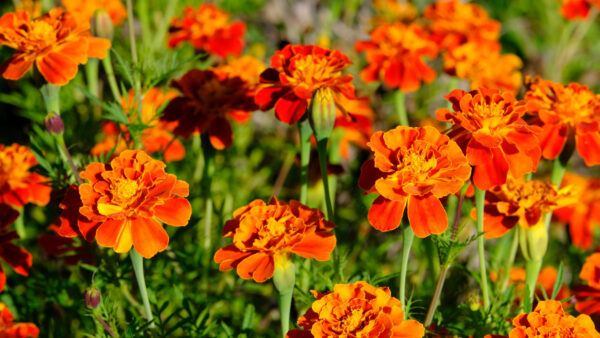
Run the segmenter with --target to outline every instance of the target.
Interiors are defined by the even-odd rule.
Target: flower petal
[[[156,220],[149,218],[138,217],[131,220],[131,234],[134,248],[141,256],[148,259],[152,257],[157,253],[163,251],[167,248],[169,241],[168,235],[162,225]]]
[[[416,236],[422,238],[429,236],[431,234],[441,234],[448,228],[448,221],[446,212],[440,200],[431,194],[424,196],[410,196],[408,200],[408,218],[411,226]]]
[[[396,201],[389,200],[382,196],[379,196],[373,203],[368,213],[368,220],[374,228],[380,231],[388,231],[396,229],[400,224],[402,220],[406,203],[406,198]]]
[[[165,201],[164,205],[158,205],[154,208],[155,216],[162,222],[172,226],[186,226],[188,223],[191,216],[192,209],[190,204],[188,200],[184,198],[173,198]]]

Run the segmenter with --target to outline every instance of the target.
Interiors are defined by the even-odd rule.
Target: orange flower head
[[[336,50],[330,50],[312,45],[287,45],[282,49],[275,52],[271,59],[271,67],[265,70],[260,76],[260,81],[265,85],[256,93],[255,101],[261,110],[267,111],[274,107],[277,118],[281,121],[290,124],[297,123],[304,115],[317,88],[330,88],[337,108],[343,111],[348,111],[340,104],[342,95],[351,100],[356,99],[351,75],[342,75],[342,71],[351,64],[347,56]]]
[[[528,314],[524,313],[518,315],[513,319],[512,323],[514,327],[510,333],[508,338],[547,337],[569,337],[573,338],[578,337],[600,337],[600,335],[596,330],[593,322],[590,317],[584,314],[574,317],[564,312],[561,302],[554,300],[546,300],[538,303],[534,311]]]
[[[303,328],[289,331],[287,337],[291,338],[312,337],[318,338],[333,337],[409,337],[420,338],[424,336],[426,330],[422,324],[414,320],[404,320],[403,304],[396,298],[392,297],[388,287],[375,287],[363,281],[359,281],[351,284],[335,284],[333,292],[323,293],[311,291],[316,298],[311,307],[298,321],[298,325]]]
[[[562,0],[562,4],[560,10],[561,13],[567,20],[586,19],[588,16],[591,8],[594,6],[600,10],[600,1],[596,0]]]
[[[221,271],[236,269],[239,276],[244,279],[253,279],[257,282],[261,283],[272,277],[276,266],[285,264],[290,261],[292,253],[307,259],[315,258],[319,261],[327,261],[336,244],[336,236],[330,231],[336,226],[332,223],[325,220],[322,212],[317,209],[312,209],[294,200],[287,203],[273,198],[268,204],[261,200],[256,200],[244,207],[238,209],[233,213],[234,218],[226,222],[223,232],[224,237],[233,238],[233,243],[218,250],[215,254],[214,259]]]
[[[600,253],[596,252],[586,258],[585,264],[583,266],[579,276],[587,285],[579,285],[575,286],[574,291],[576,302],[575,308],[580,312],[590,315],[599,314],[600,312]]]
[[[399,23],[383,24],[371,32],[371,41],[358,41],[355,46],[358,52],[366,51],[366,55],[369,65],[361,72],[361,76],[365,82],[384,81],[390,88],[399,88],[402,92],[416,91],[421,85],[421,81],[429,83],[435,79],[436,75],[435,71],[426,64],[423,59],[426,56],[432,58],[437,55],[437,46],[428,37],[424,29],[416,24],[406,25]]]
[[[461,45],[469,40],[498,40],[501,24],[497,21],[489,18],[487,11],[482,7],[476,4],[463,2],[459,0],[442,0],[429,5],[424,9],[424,16],[431,21],[429,28],[432,34],[432,39],[439,45],[441,49],[449,50]]]
[[[567,143],[572,143],[574,139],[578,152],[584,158],[586,165],[591,166],[600,164],[600,95],[595,94],[586,87],[573,82],[567,86],[536,77],[532,79],[528,79],[529,85],[528,91],[524,97],[527,104],[527,112],[534,115],[533,123],[542,127],[539,136],[543,157],[547,159],[554,159],[559,155]]]
[[[585,177],[567,172],[563,179],[563,185],[572,185],[580,188],[582,192],[578,199],[578,203],[558,209],[554,211],[553,215],[561,222],[569,225],[569,230],[571,241],[575,246],[588,251],[592,247],[593,237],[593,230],[595,225],[600,223],[600,179],[595,177]]]
[[[14,317],[11,311],[5,304],[0,302],[0,337],[15,338],[37,338],[39,335],[39,328],[35,324],[31,323],[14,323]]]
[[[260,75],[267,67],[263,62],[251,56],[245,55],[232,60],[225,64],[212,68],[213,71],[226,77],[238,77],[247,83],[250,88],[254,89],[258,89],[260,82]]]
[[[6,204],[0,204],[0,258],[3,260],[17,273],[24,276],[28,276],[29,269],[32,265],[32,255],[24,249],[12,243],[12,240],[20,238],[15,231],[7,228],[14,223],[18,217],[19,213]],[[6,276],[3,270],[2,266],[0,266],[0,291],[3,291],[6,281]]]
[[[430,235],[443,233],[448,225],[446,212],[439,198],[458,192],[471,175],[471,168],[458,145],[433,127],[400,127],[384,133],[380,131],[372,135],[368,144],[374,156],[362,165],[358,185],[368,193],[376,193],[380,195],[373,203],[368,214],[369,222],[379,231],[391,231],[400,225],[405,207],[408,207],[408,218],[415,235],[422,238]]]
[[[32,18],[36,18],[40,16],[42,12],[42,4],[41,0],[17,0],[15,3],[15,10],[18,11],[24,11],[28,13]]]
[[[250,117],[250,113],[257,109],[253,99],[253,89],[243,80],[239,76],[231,77],[223,73],[217,73],[211,70],[203,70],[194,69],[187,72],[181,79],[172,81],[171,86],[177,89],[182,95],[171,100],[163,112],[162,120],[169,122],[177,121],[177,125],[172,132],[183,137],[188,137],[195,132],[203,133],[208,130],[210,142],[215,149],[221,150],[230,146],[233,141],[233,134],[228,118],[240,123],[246,122]]]
[[[109,15],[114,26],[117,26],[121,24],[127,16],[127,11],[121,0],[88,0],[84,1],[80,0],[62,0],[62,3],[68,13],[72,13],[78,20],[89,23],[98,10],[105,10]]]
[[[173,48],[185,41],[189,40],[194,48],[208,53],[217,55],[223,58],[229,55],[239,56],[244,46],[244,38],[246,31],[246,25],[242,22],[229,22],[230,15],[226,12],[213,5],[208,5],[204,4],[199,6],[197,10],[190,6],[185,9],[183,14],[183,18],[174,18],[169,29],[169,36],[168,47]]]
[[[588,286],[598,289],[600,289],[600,253],[593,253],[591,256],[587,257],[585,262],[579,275],[580,279],[586,282]]]
[[[413,22],[419,14],[417,8],[412,3],[407,1],[387,0],[373,0],[372,4],[377,14],[373,16],[373,22],[375,26],[387,23],[400,22]]]
[[[532,228],[538,224],[546,213],[577,202],[577,191],[575,186],[567,186],[559,190],[554,185],[538,180],[526,180],[522,178],[513,178],[509,176],[505,184],[490,188],[486,194],[484,213],[484,237],[489,238],[496,238],[502,236],[516,225],[526,228]]]
[[[111,247],[118,253],[128,252],[133,246],[137,252],[145,258],[150,258],[167,248],[169,237],[160,222],[179,227],[187,225],[191,215],[191,205],[185,198],[189,193],[189,188],[186,182],[178,180],[175,175],[167,174],[164,169],[166,165],[162,162],[151,158],[144,152],[139,150],[125,150],[108,165],[100,163],[90,163],[80,176],[89,182],[80,185],[79,192],[82,205],[79,210],[81,215],[89,221],[100,223],[96,231],[96,240],[100,246]],[[79,227],[84,226],[79,219]]]
[[[0,71],[5,79],[18,80],[28,71],[35,61],[38,70],[49,83],[61,86],[66,84],[76,76],[79,64],[86,64],[89,57],[104,58],[111,45],[110,40],[92,37],[89,28],[89,23],[78,22],[73,15],[60,9],[53,9],[47,14],[35,19],[31,20],[29,14],[23,11],[4,14],[0,19],[0,44],[4,45],[16,50],[15,54],[11,57],[0,67]]]
[[[457,89],[444,97],[453,104],[453,112],[446,108],[441,108],[436,111],[437,120],[451,122],[454,126],[449,130],[449,135],[461,146],[474,170],[473,180],[476,187],[482,190],[486,190],[492,186],[504,184],[509,171],[514,177],[519,177],[536,170],[541,154],[538,140],[535,134],[535,128],[527,125],[521,118],[525,112],[525,105],[507,93],[503,93],[498,90],[483,88],[469,92]]]
[[[0,203],[5,203],[18,208],[23,207],[25,204],[32,203],[42,206],[46,205],[50,199],[51,187],[45,182],[49,179],[29,170],[38,163],[32,151],[25,146],[15,144],[8,146],[0,144]]]

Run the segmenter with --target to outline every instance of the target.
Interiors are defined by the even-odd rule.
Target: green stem
[[[415,236],[413,231],[410,225],[408,225],[403,229],[402,238],[402,245],[403,243],[402,252],[400,283],[400,300],[406,307],[406,278],[408,266],[408,262],[410,254],[413,241]],[[404,314],[404,319],[406,319],[406,311]]]
[[[291,307],[293,292],[293,290],[286,292],[279,292],[279,308],[281,320],[282,337],[286,337],[287,332],[289,331],[289,327]]]
[[[60,99],[59,95],[61,87],[54,85],[50,83],[46,83],[48,84],[43,85],[40,90],[42,94],[46,107],[48,113],[54,113],[60,115]]]
[[[571,155],[565,156],[561,153],[558,157],[553,160],[553,165],[551,175],[551,183],[556,185],[556,189],[558,190],[562,182],[564,176],[567,170],[568,161]],[[544,222],[545,220],[546,229],[548,229],[550,225],[552,217],[552,212],[548,212],[545,216]],[[568,152],[568,149],[563,152]]]
[[[129,35],[131,51],[132,59],[135,70],[134,74],[134,78],[135,100],[137,105],[138,113],[138,120],[140,120],[142,116],[143,106],[140,74],[140,70],[135,37],[134,16],[132,0],[127,0],[128,24]]]
[[[210,256],[212,241],[212,221],[213,203],[211,191],[212,185],[212,179],[214,172],[214,165],[215,149],[212,147],[207,132],[202,135],[202,140],[201,144],[204,158],[204,165],[201,184],[202,188],[202,192],[205,200],[205,213],[203,237],[203,247],[208,258]]]
[[[151,322],[153,321],[153,318],[149,300],[145,281],[144,274],[143,262],[143,258],[135,249],[131,249],[129,253],[136,278],[140,291],[142,298],[145,314],[146,319]],[[155,325],[152,323],[150,326],[152,329]]]
[[[438,304],[445,281],[445,279],[449,266],[448,264],[444,264],[441,269],[439,277],[437,281],[435,291],[428,310],[424,324],[425,328],[429,327],[433,319],[434,314]]]
[[[480,274],[482,294],[484,309],[488,310],[489,306],[489,298],[487,277],[486,266],[485,249],[484,244],[484,235],[479,235],[477,240],[478,244],[478,251],[480,270]],[[479,189],[475,186],[475,197],[477,217],[477,228],[478,234],[482,233],[484,228],[484,209],[485,191]]]
[[[502,273],[502,278],[500,284],[500,294],[502,294],[506,289],[508,285],[510,278],[510,273],[515,259],[519,244],[519,238],[518,229],[512,229],[513,234],[513,238],[511,244],[510,250],[507,259],[506,264],[504,264],[504,269]]]
[[[171,22],[171,18],[175,17],[175,12],[178,7],[179,0],[169,0],[166,9],[164,12],[164,15],[156,33],[158,38],[154,39],[154,43],[152,46],[153,51],[155,51],[165,47],[165,38],[168,33],[169,27]]]
[[[300,142],[301,168],[301,184],[300,199],[300,203],[305,204],[307,203],[308,189],[308,168],[310,160],[311,140],[312,128],[307,118],[306,120],[299,122]]]
[[[542,261],[541,259],[537,260],[528,260],[526,263],[526,289],[528,293],[527,296],[530,302],[523,302],[524,307],[528,305],[530,307],[523,310],[528,313],[532,310],[531,307],[534,297],[537,280],[539,273],[541,269]]]
[[[114,71],[112,64],[110,50],[109,51],[106,57],[102,61],[103,65],[110,89],[114,99],[118,101],[121,97],[121,95],[116,79]]]
[[[326,219],[331,220],[334,218],[333,206],[332,199],[330,194],[329,187],[327,167],[327,149],[328,137],[317,142],[318,155],[319,159],[320,170],[323,182],[324,194],[325,201],[326,207]]]
[[[99,66],[99,60],[95,58],[90,58],[85,66],[86,76],[87,83],[89,92],[96,97],[99,98],[98,76]]]
[[[280,316],[281,321],[282,337],[286,338],[286,335],[289,330],[290,314],[296,275],[295,265],[291,259],[291,256],[285,257],[279,256],[275,256],[275,268],[273,276],[273,282],[278,292]]]
[[[409,126],[409,123],[406,110],[405,101],[405,95],[401,90],[397,90],[394,94],[394,98],[395,108],[398,115],[399,125],[404,126]]]
[[[26,230],[24,224],[24,210],[25,209],[21,208],[17,211],[19,211],[19,215],[14,224],[15,224],[15,228],[20,239],[25,239],[26,237]]]

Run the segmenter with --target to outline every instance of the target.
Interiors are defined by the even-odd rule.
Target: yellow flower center
[[[0,152],[0,188],[4,188],[7,184],[10,189],[13,189],[26,186],[25,181],[30,174],[29,170],[30,166],[28,157],[26,152],[18,151],[5,150]]]
[[[129,201],[133,196],[137,194],[139,187],[137,181],[126,179],[122,179],[116,182],[114,189],[114,197],[119,200],[124,201]]]
[[[288,76],[288,80],[292,86],[299,86],[301,85],[313,91],[320,87],[325,83],[336,77],[341,77],[341,71],[329,64],[330,60],[325,57],[316,57],[312,55],[305,55],[294,60],[294,65],[295,67],[292,72],[291,76]]]
[[[362,325],[363,321],[364,314],[362,308],[356,308],[358,309],[353,309],[349,315],[344,319],[342,327],[344,328],[345,332],[353,332]]]

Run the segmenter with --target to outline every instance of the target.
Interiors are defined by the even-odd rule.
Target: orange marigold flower
[[[49,202],[50,198],[51,187],[46,183],[49,179],[29,170],[38,163],[32,151],[25,146],[19,145],[15,143],[10,146],[0,145],[0,203],[5,203],[18,208],[22,207],[28,203],[32,203],[43,206]]]
[[[416,91],[421,85],[421,81],[430,82],[436,78],[436,72],[426,64],[423,59],[426,55],[431,58],[437,55],[437,46],[429,40],[425,30],[416,24],[406,25],[398,23],[380,25],[370,33],[371,41],[358,41],[354,48],[359,52],[366,51],[366,55],[369,65],[361,71],[361,76],[365,82],[384,81],[390,88],[399,88],[402,92]]]
[[[55,223],[47,228],[50,233],[44,233],[38,238],[38,242],[46,255],[63,258],[66,265],[76,265],[80,262],[88,264],[94,264],[94,256],[89,247],[83,246],[74,239],[64,237],[60,235],[60,228]]]
[[[528,314],[524,313],[520,314],[513,319],[512,323],[514,327],[510,333],[508,338],[547,337],[600,337],[600,335],[596,330],[593,322],[590,317],[584,314],[574,317],[565,312],[560,302],[555,300],[546,300],[538,303],[534,311]]]
[[[384,0],[373,0],[372,4],[377,14],[373,16],[373,23],[377,26],[381,24],[396,22],[411,22],[415,20],[419,14],[417,8],[410,1]]]
[[[208,131],[210,142],[214,148],[220,150],[231,146],[233,139],[232,129],[228,117],[239,123],[245,122],[250,118],[250,113],[257,109],[253,99],[253,90],[247,82],[236,76],[231,77],[223,73],[217,73],[211,70],[203,70],[194,69],[187,72],[181,79],[172,81],[171,86],[179,90],[182,95],[171,100],[163,112],[162,120],[170,122],[177,121],[178,123],[173,132],[184,137],[188,137],[195,132],[203,133]]]
[[[62,3],[66,10],[66,11],[71,13],[79,20],[89,23],[98,10],[105,10],[109,15],[113,24],[116,26],[121,24],[127,16],[127,10],[120,0],[62,0]]]
[[[287,45],[282,49],[275,52],[271,59],[271,67],[265,70],[260,77],[260,82],[266,84],[256,93],[255,101],[262,110],[267,111],[274,107],[277,118],[281,121],[290,124],[298,122],[305,114],[315,91],[320,88],[330,88],[337,108],[346,111],[345,107],[340,105],[341,95],[351,100],[355,99],[355,93],[351,75],[342,75],[342,71],[351,64],[347,56],[336,50],[330,50],[312,45]]]
[[[268,205],[263,200],[256,200],[244,207],[238,209],[233,213],[234,218],[226,222],[223,232],[224,237],[233,238],[233,243],[218,250],[215,254],[214,259],[221,271],[236,269],[239,276],[244,279],[253,279],[257,282],[261,283],[272,277],[276,266],[289,261],[292,253],[308,259],[314,258],[320,261],[327,261],[336,244],[336,236],[330,232],[336,225],[325,220],[322,212],[317,209],[312,209],[294,200],[287,203],[273,198]]]
[[[374,156],[362,165],[358,185],[369,193],[377,193],[381,195],[373,202],[368,214],[369,222],[379,231],[391,231],[400,225],[404,212],[404,208],[408,208],[408,219],[416,236],[421,237],[443,233],[447,227],[447,214],[439,198],[458,192],[471,175],[471,168],[460,148],[456,143],[432,127],[421,127],[415,128],[401,126],[384,133],[380,131],[372,135],[368,144]]]
[[[4,14],[0,19],[0,43],[18,51],[0,67],[0,71],[4,78],[12,80],[20,79],[31,67],[35,61],[38,70],[48,82],[57,85],[65,85],[76,76],[79,64],[86,64],[89,57],[104,58],[111,45],[110,40],[92,37],[90,33],[89,23],[78,22],[73,15],[60,9],[52,9],[49,13],[32,20],[26,12],[22,11]]]
[[[567,186],[559,190],[554,185],[538,180],[526,180],[522,178],[513,178],[509,176],[505,184],[490,188],[486,194],[484,212],[484,237],[489,238],[497,238],[502,236],[516,225],[526,228],[534,227],[543,219],[543,215],[558,208],[566,206],[577,202],[575,186]]]
[[[476,187],[482,190],[486,190],[492,186],[504,184],[509,171],[514,177],[519,177],[536,170],[541,154],[538,140],[535,134],[535,128],[528,126],[522,118],[525,111],[525,105],[517,100],[510,94],[491,89],[482,88],[469,92],[457,89],[444,97],[453,104],[453,112],[446,108],[441,108],[436,111],[437,120],[450,122],[455,125],[449,130],[449,135],[461,146],[474,170],[473,180]]]
[[[243,56],[232,60],[222,65],[211,68],[215,73],[222,74],[221,76],[230,77],[238,77],[245,81],[251,89],[258,89],[260,82],[260,75],[267,67],[263,62],[252,56],[245,55]]]
[[[573,82],[567,86],[536,77],[528,80],[529,84],[525,99],[527,106],[527,111],[535,116],[532,123],[541,126],[539,137],[543,157],[547,159],[554,159],[559,155],[567,143],[575,142],[578,152],[584,158],[586,165],[591,166],[600,164],[600,95],[595,94],[585,86]]]
[[[19,213],[6,204],[0,204],[0,258],[6,262],[17,273],[27,277],[29,269],[32,265],[32,255],[24,249],[10,242],[19,237],[15,231],[7,228],[14,223],[18,217]],[[1,265],[0,266],[0,291],[3,291],[6,281],[6,276]]]
[[[298,323],[303,329],[295,329],[288,332],[287,337],[291,338],[312,337],[318,338],[333,337],[383,337],[387,338],[398,337],[410,337],[419,338],[424,336],[426,330],[422,324],[414,320],[404,320],[403,302],[392,296],[388,287],[375,287],[363,281],[359,281],[351,284],[335,284],[333,292],[323,293],[311,290],[316,299],[306,313],[298,319]]]
[[[82,205],[79,210],[84,219],[101,224],[96,229],[96,240],[100,246],[111,247],[118,253],[128,252],[133,246],[138,253],[148,259],[167,248],[169,238],[160,221],[169,225],[178,227],[187,225],[191,215],[191,205],[185,198],[190,193],[187,182],[177,180],[176,176],[165,172],[165,164],[148,156],[145,152],[138,150],[125,150],[108,165],[100,163],[90,163],[80,177],[89,181],[79,186],[79,193]],[[78,223],[80,229],[86,225],[79,218]]]
[[[238,22],[229,23],[230,15],[226,12],[213,5],[200,5],[197,10],[190,6],[186,7],[183,14],[183,18],[174,18],[169,29],[169,36],[168,47],[173,48],[185,41],[189,40],[193,47],[200,50],[223,57],[230,55],[238,56],[241,52],[244,46],[244,38],[246,31],[246,25],[242,22]]]
[[[574,245],[582,249],[587,250],[591,249],[593,238],[593,230],[595,225],[600,223],[600,179],[593,177],[585,177],[567,172],[563,179],[562,185],[571,185],[579,187],[583,193],[578,198],[578,203],[555,210],[553,214],[559,221],[569,225],[569,231],[571,240]]]
[[[561,14],[568,20],[583,19],[587,18],[592,6],[594,6],[600,10],[600,1],[596,0],[562,0],[562,4],[560,10]]]
[[[32,18],[36,18],[40,16],[42,12],[42,4],[41,0],[17,0],[15,3],[15,10],[18,11],[24,11],[28,13]]]
[[[14,323],[14,317],[10,310],[4,303],[0,302],[0,337],[15,338],[37,338],[39,335],[39,328],[35,324],[31,323]]]
[[[578,285],[574,287],[574,291],[576,302],[575,308],[580,312],[590,315],[599,314],[600,312],[600,274],[597,273],[600,271],[600,253],[596,252],[586,258],[585,263],[580,271],[579,278],[587,284],[585,285]]]

